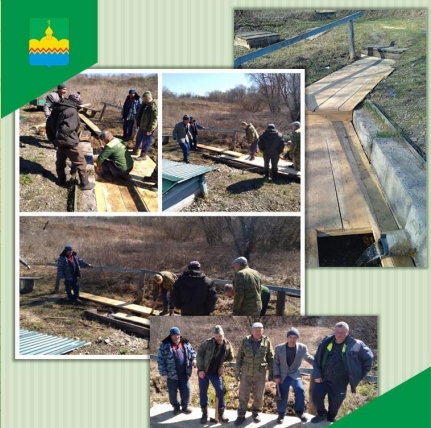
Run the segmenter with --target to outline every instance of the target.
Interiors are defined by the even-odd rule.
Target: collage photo
[[[231,68],[92,67],[59,82],[15,111],[15,224],[14,359],[80,365],[86,360],[112,360],[115,365],[144,363],[149,369],[144,385],[149,420],[142,420],[143,427],[263,427],[322,428],[346,420],[379,397],[387,340],[380,311],[363,303],[361,290],[349,283],[350,275],[377,276],[385,293],[392,293],[382,268],[394,268],[408,285],[410,272],[427,268],[426,77],[426,9],[335,10],[234,8]],[[40,40],[55,45],[55,19],[43,28]],[[350,299],[355,309],[340,310],[342,299]],[[336,275],[342,268],[347,272],[342,285]],[[325,310],[315,310],[318,299],[324,301]]]

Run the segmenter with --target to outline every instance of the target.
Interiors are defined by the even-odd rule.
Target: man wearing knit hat
[[[269,338],[263,335],[263,326],[260,322],[256,322],[252,325],[251,334],[242,339],[237,355],[235,377],[240,382],[239,391],[239,399],[238,416],[235,422],[235,426],[239,426],[245,421],[245,417],[250,394],[253,393],[252,413],[253,421],[258,424],[261,420],[259,414],[262,410],[263,406],[263,399],[267,370],[269,382],[273,380],[273,349]]]
[[[301,378],[301,374],[299,370],[303,359],[312,365],[314,359],[309,353],[306,345],[297,342],[300,335],[298,330],[293,327],[286,332],[287,341],[275,347],[273,367],[274,380],[280,393],[280,397],[277,401],[277,410],[278,416],[277,423],[282,425],[286,413],[288,396],[291,385],[295,396],[295,414],[305,423],[308,419],[304,416],[305,404],[305,393]]]
[[[174,415],[180,414],[180,405],[184,413],[189,414],[193,411],[189,407],[190,401],[190,384],[189,380],[192,374],[192,368],[196,367],[196,353],[191,344],[186,338],[182,337],[179,327],[170,328],[169,336],[162,340],[157,356],[158,370],[161,377],[162,381],[167,382],[169,396],[169,400],[174,409],[173,411]],[[181,403],[178,400],[177,394],[179,390]]]
[[[174,311],[174,304],[171,296],[174,284],[177,279],[177,275],[172,272],[168,271],[161,271],[154,275],[153,282],[153,288],[152,293],[153,301],[152,306],[154,310],[157,305],[157,301],[160,294],[162,299],[163,305],[163,310],[159,315],[165,315],[169,312],[170,315],[173,315]]]
[[[138,130],[136,138],[136,143],[132,154],[138,156],[136,160],[141,161],[147,159],[147,154],[151,147],[153,136],[158,124],[158,110],[156,102],[153,99],[151,91],[146,91],[142,96],[142,103],[137,114],[136,119]]]
[[[317,411],[317,415],[310,422],[317,423],[326,420],[330,422],[334,422],[339,409],[346,396],[347,386],[350,385],[351,391],[355,395],[357,386],[363,377],[365,377],[372,367],[374,357],[372,351],[362,341],[355,339],[349,335],[349,327],[347,323],[340,322],[335,325],[334,334],[325,337],[319,345],[316,353],[314,357],[313,374],[315,381],[315,386],[313,392],[313,401]],[[326,394],[328,397],[328,411],[325,407],[325,400]]]
[[[284,142],[282,136],[276,129],[274,124],[268,124],[267,128],[264,132],[259,138],[258,145],[259,149],[263,152],[264,162],[264,178],[269,180],[269,164],[271,163],[272,174],[272,178],[275,179],[277,178],[278,170],[278,163],[280,154],[283,152],[284,146]]]
[[[233,315],[243,315],[259,317],[262,309],[262,304],[261,295],[262,291],[260,274],[255,270],[251,269],[248,265],[248,260],[244,257],[238,257],[233,262],[235,273],[233,280],[234,297],[233,308]]]
[[[93,266],[80,258],[70,245],[66,245],[64,248],[57,261],[57,275],[60,279],[64,279],[66,291],[70,303],[83,303],[79,298],[79,279],[81,275],[81,268],[91,267]]]
[[[201,424],[205,424],[208,420],[208,391],[209,383],[211,382],[215,390],[218,401],[218,420],[226,424],[229,420],[224,417],[224,410],[225,406],[223,382],[223,376],[226,364],[233,360],[234,356],[234,352],[231,344],[224,336],[224,331],[220,325],[216,325],[213,330],[213,336],[202,343],[199,348],[197,354],[197,365],[199,380],[200,405],[202,410]]]
[[[173,140],[178,142],[183,153],[183,162],[189,163],[189,156],[191,143],[193,140],[193,138],[190,127],[190,118],[186,113],[183,117],[182,122],[178,122],[175,126],[173,130],[172,137],[173,135]]]
[[[140,97],[134,88],[131,88],[123,104],[121,115],[122,115],[123,125],[123,136],[120,138],[125,142],[129,141],[132,137],[133,131],[133,126],[142,102]]]
[[[250,156],[249,160],[251,161],[255,159],[255,155],[257,151],[259,135],[252,123],[242,122],[241,124],[246,133],[246,138],[248,145],[249,143]]]
[[[187,269],[178,278],[174,285],[174,288],[171,296],[173,300],[175,307],[181,310],[181,315],[191,316],[206,315],[210,315],[214,310],[218,297],[213,280],[207,277],[201,269],[200,263],[196,260],[190,262]]]

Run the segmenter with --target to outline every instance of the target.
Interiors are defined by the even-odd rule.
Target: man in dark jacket
[[[138,112],[141,104],[141,100],[135,89],[131,88],[127,97],[126,98],[122,108],[123,131],[123,135],[121,139],[125,142],[129,141],[132,138],[134,121],[135,121]]]
[[[138,130],[135,147],[132,154],[138,156],[136,160],[142,161],[147,159],[147,155],[152,143],[153,135],[157,128],[158,122],[158,110],[156,102],[153,99],[151,91],[145,91],[142,97],[143,102],[140,107],[136,118]]]
[[[218,298],[214,283],[211,279],[206,276],[201,270],[201,264],[197,261],[191,261],[188,266],[188,270],[183,273],[177,280],[174,285],[172,297],[175,307],[181,310],[181,315],[191,316],[206,315],[210,315],[214,310]]]
[[[373,353],[364,343],[349,336],[349,326],[344,322],[340,322],[335,325],[334,334],[328,336],[323,339],[318,348],[314,358],[313,371],[313,375],[315,379],[315,386],[313,392],[313,400],[318,414],[310,422],[317,423],[325,420],[333,422],[346,395],[347,387],[350,383],[352,393],[356,393],[356,387],[372,368],[373,358]],[[324,402],[326,394],[328,397],[328,410],[326,410]]]
[[[70,245],[66,245],[59,257],[57,263],[57,274],[59,278],[65,280],[65,286],[69,301],[73,303],[81,303],[79,296],[79,285],[78,278],[81,276],[80,269],[93,266],[77,256],[77,254]]]
[[[274,124],[268,124],[267,128],[264,132],[259,138],[258,144],[259,148],[263,153],[264,161],[264,178],[269,180],[269,165],[271,161],[272,175],[273,179],[277,178],[279,156],[283,151],[284,147],[284,143],[281,135],[276,129]]]
[[[229,420],[223,417],[224,413],[225,404],[223,382],[222,376],[224,373],[226,363],[232,361],[234,357],[233,349],[231,344],[224,336],[224,331],[220,325],[216,325],[213,330],[213,337],[206,340],[200,345],[197,355],[197,365],[199,380],[200,405],[202,410],[201,424],[206,424],[208,420],[208,391],[209,383],[211,382],[215,390],[218,401],[218,418],[220,422],[227,423]]]
[[[65,170],[66,164],[66,160],[70,159],[72,165],[78,172],[82,190],[90,190],[94,188],[94,183],[89,182],[86,170],[86,162],[83,154],[78,135],[80,124],[78,109],[82,102],[80,94],[76,93],[71,93],[67,99],[63,99],[60,103],[55,103],[51,114],[47,122],[47,128],[48,138],[53,140],[57,146],[56,170],[58,178],[57,184],[60,186],[66,186],[66,175]]]
[[[192,141],[190,142],[191,146],[190,149],[194,151],[198,151],[197,144],[198,129],[205,129],[204,127],[197,123],[196,119],[194,119],[191,115],[190,117],[190,123],[189,121],[190,128],[190,132],[192,136]]]
[[[192,374],[192,368],[196,366],[196,353],[189,341],[181,336],[180,329],[176,327],[172,327],[168,336],[162,341],[159,349],[157,359],[159,373],[163,381],[167,382],[169,396],[169,400],[174,409],[173,411],[174,415],[180,414],[180,405],[184,413],[189,414],[193,411],[189,408],[190,398],[190,384],[189,380]],[[181,402],[178,401],[177,394],[179,389]]]
[[[134,161],[122,140],[115,138],[110,131],[103,131],[99,137],[99,138],[105,145],[102,151],[97,158],[97,163],[96,172],[99,176],[108,180],[119,178],[126,180],[129,178],[129,174],[133,167]]]
[[[173,130],[172,135],[174,141],[178,142],[179,145],[183,153],[183,162],[189,163],[190,146],[193,139],[190,128],[190,117],[184,114],[182,122],[178,122],[175,126]]]

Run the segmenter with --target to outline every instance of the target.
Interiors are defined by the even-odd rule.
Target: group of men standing
[[[103,149],[95,164],[95,171],[100,177],[107,180],[122,179],[128,179],[133,166],[133,159],[125,144],[132,136],[135,119],[138,127],[135,147],[132,154],[136,155],[138,161],[146,159],[151,145],[154,132],[157,127],[157,106],[150,91],[143,92],[142,100],[133,87],[123,105],[122,111],[123,125],[123,135],[121,139],[114,137],[110,131],[104,131],[100,133],[99,138],[103,145]],[[79,133],[80,124],[79,111],[83,103],[79,92],[73,93],[66,98],[67,88],[66,84],[59,84],[56,90],[47,95],[44,107],[44,112],[46,119],[46,127],[48,140],[53,144],[56,150],[56,161],[57,185],[68,187],[73,181],[67,181],[65,167],[68,158],[72,164],[71,173],[77,170],[82,190],[92,190],[95,184],[88,181],[87,164],[80,144]]]
[[[236,358],[235,377],[239,384],[237,418],[234,426],[240,426],[245,420],[251,393],[253,398],[251,409],[253,421],[257,423],[261,421],[260,414],[263,408],[263,400],[266,381],[275,382],[277,390],[277,423],[282,425],[286,413],[289,388],[293,388],[295,399],[294,409],[297,416],[304,422],[308,421],[305,415],[305,392],[301,377],[300,367],[303,360],[312,365],[315,384],[311,397],[318,413],[309,422],[316,423],[325,420],[333,422],[346,395],[348,384],[354,394],[358,384],[372,368],[373,352],[362,342],[349,335],[349,327],[344,321],[335,324],[334,333],[327,336],[320,343],[314,357],[310,355],[305,344],[298,342],[300,334],[297,328],[292,327],[287,330],[285,342],[276,346],[274,351],[270,339],[263,334],[264,328],[261,323],[257,322],[251,326],[251,333],[241,340]],[[170,402],[174,409],[175,416],[181,412],[190,413],[190,379],[193,369],[197,367],[200,405],[202,412],[201,424],[205,424],[208,419],[208,387],[210,382],[214,387],[218,401],[219,422],[229,422],[224,416],[225,405],[223,375],[228,365],[234,358],[234,350],[231,343],[225,337],[221,325],[215,325],[211,337],[203,342],[196,353],[190,341],[181,336],[179,328],[172,327],[167,337],[161,343],[157,357],[159,373],[163,381],[167,381]],[[328,396],[328,408],[326,409],[324,399]],[[180,394],[180,403],[177,397],[178,390]]]
[[[241,124],[246,133],[246,138],[247,142],[250,146],[250,161],[254,160],[258,148],[263,153],[264,163],[264,179],[270,179],[270,170],[269,165],[271,164],[272,179],[276,179],[278,174],[278,164],[280,156],[283,152],[285,142],[281,133],[276,128],[274,124],[268,124],[266,129],[260,136],[252,123],[242,122]],[[300,127],[300,122],[296,121],[290,125],[291,132],[290,137],[290,143],[288,143],[288,151],[285,157],[290,156],[293,163],[293,168],[298,171],[300,170],[300,136],[301,132]]]
[[[191,261],[188,265],[187,270],[178,276],[170,271],[162,271],[154,275],[153,282],[152,305],[155,309],[160,296],[164,307],[160,315],[173,314],[175,308],[179,309],[184,316],[191,316],[210,315],[215,309],[218,297],[214,281],[204,274],[201,268],[201,264],[197,261]],[[269,289],[262,285],[262,280],[259,272],[250,268],[246,257],[238,257],[233,262],[233,267],[235,272],[232,283],[224,286],[225,296],[233,298],[233,304],[232,315],[238,315],[259,317],[266,315],[270,294]]]

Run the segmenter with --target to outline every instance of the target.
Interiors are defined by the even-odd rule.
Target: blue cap
[[[67,244],[64,248],[64,251],[72,251],[72,246],[68,245]]]
[[[135,94],[136,92],[137,91],[133,88],[132,87],[129,91],[129,94]]]
[[[172,327],[170,330],[170,335],[175,335],[180,334],[180,329],[176,327]]]

